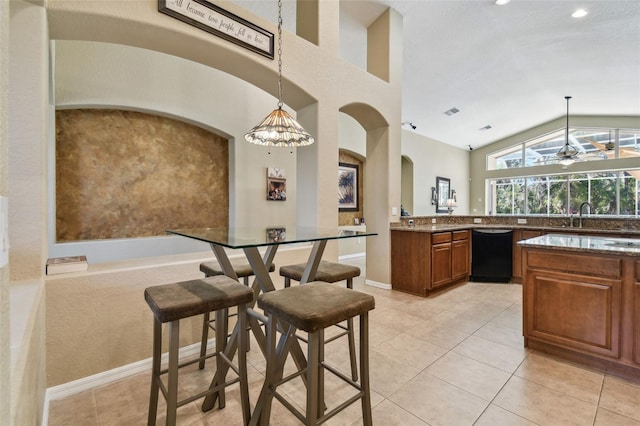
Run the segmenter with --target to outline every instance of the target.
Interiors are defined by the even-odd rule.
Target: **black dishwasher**
[[[472,250],[471,273],[470,280],[478,282],[510,282],[512,271],[512,231],[500,229],[479,229],[472,231]]]

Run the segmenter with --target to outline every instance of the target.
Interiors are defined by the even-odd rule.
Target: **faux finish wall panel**
[[[173,228],[227,226],[229,205],[228,140],[201,128],[168,118],[130,111],[82,109],[56,111],[56,240],[61,242],[165,235],[165,230]]]

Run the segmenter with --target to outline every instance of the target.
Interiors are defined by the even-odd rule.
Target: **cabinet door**
[[[452,241],[452,280],[462,279],[468,276],[470,272],[470,254],[469,256],[470,249],[469,238],[464,240]]]
[[[430,273],[429,264],[429,256],[430,242],[428,238],[428,234],[420,232],[398,231],[391,231],[391,283],[393,289],[421,296],[425,296],[429,285]]]
[[[514,230],[513,235],[512,262],[512,272],[513,282],[521,282],[522,277],[523,275],[521,258],[522,248],[516,242],[540,236],[542,235],[542,231],[524,230]]]
[[[573,348],[587,353],[615,358],[620,356],[620,335],[622,315],[622,281],[618,280],[582,275],[563,273],[538,269],[529,269],[524,285],[524,336],[568,348]],[[576,261],[585,261],[585,258],[579,259],[576,255]]]
[[[432,288],[450,283],[452,279],[452,271],[451,267],[452,255],[452,243],[444,243],[442,244],[436,244],[432,246],[431,260],[432,270]]]

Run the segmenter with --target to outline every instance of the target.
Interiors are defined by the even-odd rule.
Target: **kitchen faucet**
[[[592,205],[588,202],[585,201],[580,204],[579,211],[579,228],[582,228],[582,216],[583,208],[586,204],[589,208],[589,214],[590,214],[592,209]]]

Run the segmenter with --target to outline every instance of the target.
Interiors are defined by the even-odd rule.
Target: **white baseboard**
[[[49,405],[51,401],[65,398],[84,391],[120,380],[139,373],[147,372],[151,375],[152,361],[152,357],[83,378],[56,386],[47,389],[45,395],[42,426],[48,426]],[[199,356],[200,348],[200,341],[191,345],[180,348],[179,353],[180,359],[196,356]],[[215,346],[215,339],[210,339],[207,348],[212,350]],[[162,362],[166,364],[168,361],[168,353],[163,353],[162,358]]]
[[[365,284],[370,286],[378,288],[387,290],[391,290],[392,288],[391,284],[383,283],[367,279],[365,280]]]
[[[366,252],[359,252],[361,253],[357,253],[339,256],[339,261],[356,258],[364,257],[366,256]]]

